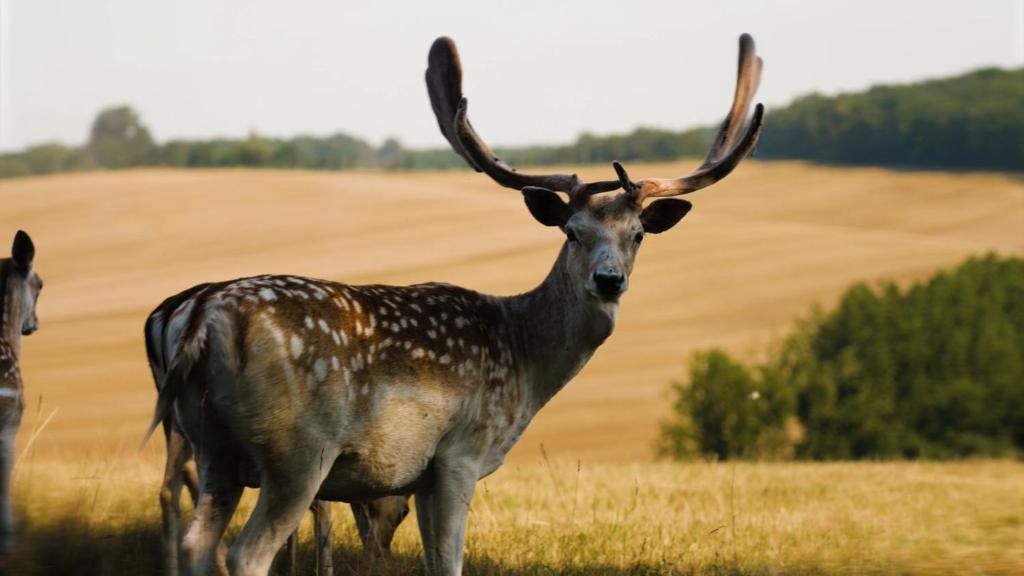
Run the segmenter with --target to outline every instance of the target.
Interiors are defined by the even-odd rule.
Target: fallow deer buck
[[[179,575],[180,501],[183,488],[187,488],[194,503],[198,501],[198,480],[192,447],[175,424],[173,411],[168,411],[162,422],[166,448],[165,470],[159,497],[162,514],[162,542],[164,554],[164,573],[169,576]],[[395,531],[408,512],[407,496],[392,496],[366,502],[353,503],[351,507],[365,554],[380,557],[388,555]],[[185,313],[178,310],[198,290],[206,287],[200,285],[168,298],[148,316],[145,326],[145,341],[148,361],[155,381],[158,385],[164,381],[171,350],[177,346],[176,338],[180,334],[168,331],[174,325],[168,321]],[[332,513],[329,501],[315,500],[309,508],[314,517],[314,539],[317,556],[317,575],[330,576],[333,572],[331,539]],[[288,573],[295,574],[296,532],[288,538],[287,553]],[[223,544],[218,544],[216,561],[218,573],[226,573]]]
[[[35,250],[33,242],[26,232],[18,230],[14,239],[11,258],[0,259],[0,366],[0,553],[9,554],[14,549],[15,528],[10,493],[12,472],[15,459],[14,444],[24,407],[24,394],[19,361],[21,350],[21,337],[29,335],[38,330],[38,320],[36,314],[36,303],[43,284],[42,280],[33,268]]]
[[[619,304],[643,236],[667,231],[692,208],[689,202],[668,197],[691,193],[726,177],[756,145],[764,109],[758,104],[749,123],[744,122],[762,70],[751,37],[740,38],[739,74],[733,105],[701,167],[682,178],[631,180],[616,162],[617,180],[586,183],[569,174],[529,175],[516,172],[494,156],[467,121],[458,55],[451,39],[439,38],[431,48],[425,80],[441,131],[466,162],[505,187],[521,189],[528,209],[541,224],[560,228],[567,237],[549,274],[537,288],[515,297],[490,296],[446,284],[354,286],[293,276],[262,276],[207,285],[191,294],[174,329],[179,335],[168,373],[160,388],[153,427],[172,409],[198,453],[201,501],[184,543],[194,571],[208,572],[214,547],[235,508],[245,478],[258,478],[261,491],[254,511],[228,554],[233,575],[266,575],[274,555],[315,497],[349,502],[413,492],[428,575],[461,573],[465,524],[476,482],[496,470],[531,419],[583,366],[614,329]],[[601,195],[623,187],[621,194]]]

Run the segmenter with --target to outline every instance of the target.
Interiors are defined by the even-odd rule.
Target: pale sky
[[[617,133],[642,125],[677,129],[717,122],[726,112],[733,87],[738,34],[751,32],[766,63],[759,98],[771,108],[810,91],[830,93],[955,74],[983,66],[1024,66],[1024,0],[700,1],[679,0],[610,2],[592,0],[442,1],[415,2],[152,0],[0,0],[0,151],[48,141],[81,144],[98,109],[123,102],[136,108],[159,142],[176,138],[243,137],[252,131],[271,136],[324,135],[341,130],[377,143],[391,135],[412,146],[445,146],[432,116],[423,81],[427,50],[436,35],[453,36],[461,51],[471,120],[486,141],[500,145],[571,142],[580,132]]]

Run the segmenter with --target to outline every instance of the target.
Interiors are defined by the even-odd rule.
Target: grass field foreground
[[[480,484],[472,506],[466,545],[468,574],[1021,574],[1024,566],[1024,463],[1003,461],[973,461],[954,463],[787,463],[596,464],[540,461],[508,466]],[[149,454],[133,463],[127,458],[66,463],[24,460],[17,471],[16,500],[23,527],[20,553],[5,566],[10,574],[159,574],[158,461]],[[399,528],[393,558],[382,564],[362,560],[350,514],[345,506],[335,505],[335,574],[422,574],[419,539],[413,514]],[[300,573],[314,573],[308,517],[301,536]],[[234,520],[229,537],[234,537],[253,504],[255,493],[248,492]]]

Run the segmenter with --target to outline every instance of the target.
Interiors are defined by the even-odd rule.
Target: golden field
[[[262,273],[294,273],[355,283],[408,283],[439,280],[501,295],[521,292],[540,282],[554,260],[562,235],[532,220],[519,195],[471,172],[423,173],[310,172],[246,170],[140,170],[0,181],[0,242],[24,227],[37,243],[37,268],[47,283],[38,305],[42,329],[24,342],[23,367],[29,401],[25,429],[58,410],[36,442],[37,456],[132,454],[151,413],[156,394],[145,359],[142,330],[145,317],[163,298],[196,283]],[[585,369],[533,422],[510,458],[532,460],[543,443],[551,457],[595,461],[646,461],[668,405],[667,383],[682,376],[691,351],[716,344],[747,357],[760,352],[815,303],[830,304],[852,281],[919,278],[970,255],[992,250],[1007,254],[1024,253],[1024,180],[1014,175],[899,172],[748,161],[724,182],[692,196],[696,208],[677,228],[646,240],[621,309],[618,329]],[[682,174],[692,168],[692,161],[675,164],[629,166],[633,176]],[[585,178],[612,178],[610,165],[580,168]]]
[[[583,574],[1024,573],[1024,464],[1012,462],[806,464],[652,463],[652,444],[669,407],[668,382],[684,377],[687,358],[694,350],[718,344],[745,358],[756,357],[814,304],[829,305],[852,281],[915,280],[978,253],[1024,254],[1024,182],[1019,175],[895,171],[748,161],[723,183],[694,195],[695,210],[674,230],[646,240],[621,309],[617,331],[573,382],[539,414],[501,471],[480,485],[469,522],[468,574]],[[357,283],[407,283],[440,280],[502,295],[529,290],[545,276],[562,236],[532,221],[519,196],[474,173],[307,172],[258,170],[140,170],[0,181],[0,239],[10,239],[19,227],[30,232],[37,246],[36,267],[47,283],[39,303],[41,331],[24,342],[23,369],[29,403],[19,440],[15,498],[24,530],[21,553],[0,566],[0,574],[154,574],[159,556],[157,490],[163,447],[160,439],[135,452],[156,398],[141,339],[144,318],[164,297],[199,282],[264,273],[293,273]],[[337,573],[403,574],[420,569],[414,520],[406,520],[396,542],[396,559],[382,566],[360,561],[348,512],[337,506]],[[628,166],[634,178],[689,172],[692,161],[673,164]],[[580,167],[584,178],[610,178],[611,167]]]

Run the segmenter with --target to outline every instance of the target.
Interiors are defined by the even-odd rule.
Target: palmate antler
[[[517,189],[536,187],[567,193],[572,201],[584,200],[592,194],[617,190],[620,186],[620,181],[583,182],[574,174],[550,174],[536,175],[519,173],[496,156],[474,130],[466,115],[467,101],[462,92],[462,76],[460,59],[454,42],[445,36],[434,41],[429,53],[426,80],[431,103],[441,131],[455,151],[476,171],[485,173],[501,186]]]
[[[690,193],[713,184],[728,175],[754,148],[759,138],[763,116],[763,105],[759,103],[755,107],[753,115],[745,131],[741,131],[752,99],[758,88],[763,62],[756,54],[753,37],[744,33],[740,38],[737,82],[733,104],[701,166],[689,175],[672,179],[651,178],[632,182],[619,162],[612,163],[626,193],[633,195],[638,203],[648,198],[676,196]]]

